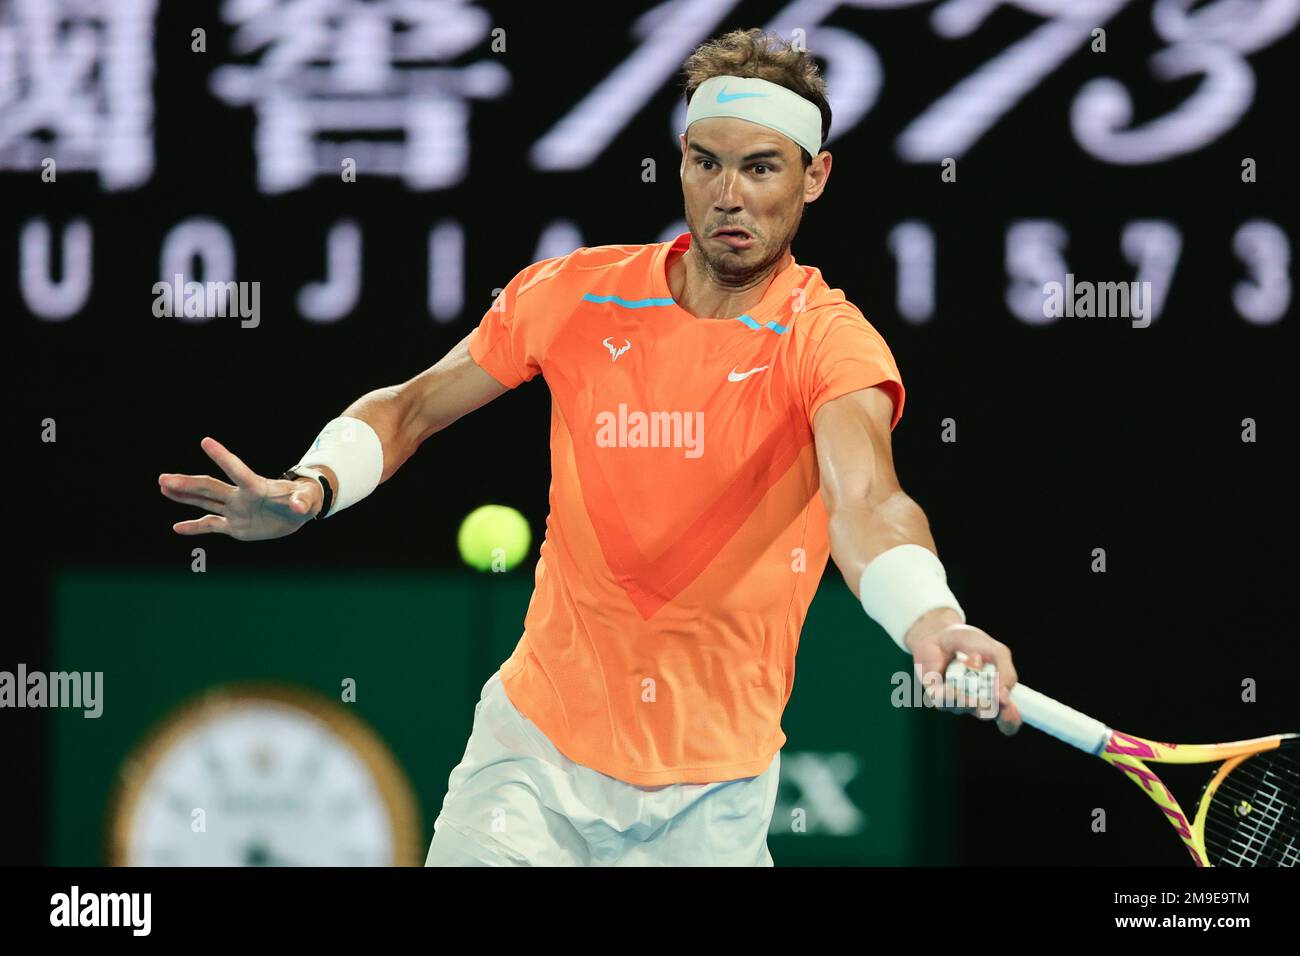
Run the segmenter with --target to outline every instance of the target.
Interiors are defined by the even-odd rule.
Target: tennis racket
[[[1197,866],[1292,867],[1300,863],[1300,734],[1290,733],[1216,744],[1179,744],[1158,742],[1120,732],[1018,682],[1009,695],[1026,723],[1064,742],[1103,759],[1127,775],[1152,798],[1175,829]],[[1190,821],[1169,789],[1146,767],[1146,762],[1174,764],[1210,763],[1222,761],[1203,788],[1195,816]],[[988,698],[995,669],[990,662],[980,672],[965,666],[966,655],[959,652],[944,676],[960,693]]]

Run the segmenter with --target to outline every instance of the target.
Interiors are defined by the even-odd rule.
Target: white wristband
[[[337,481],[337,488],[328,516],[333,515],[363,499],[377,487],[383,472],[383,454],[382,443],[374,429],[365,421],[351,417],[339,417],[328,422],[312,445],[294,468],[327,466],[333,471]]]
[[[859,596],[864,609],[890,636],[901,649],[910,653],[905,643],[906,635],[914,623],[926,613],[937,608],[952,608],[965,623],[965,615],[947,584],[945,569],[935,554],[923,546],[912,544],[903,544],[885,551],[872,560],[863,571],[859,583]]]

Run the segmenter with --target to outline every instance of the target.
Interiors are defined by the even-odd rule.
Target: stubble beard
[[[688,228],[692,238],[691,248],[713,282],[721,286],[741,290],[753,286],[766,277],[775,264],[781,260],[790,246],[802,220],[803,211],[802,204],[781,242],[770,249],[767,255],[754,264],[743,264],[735,253],[712,254],[705,245],[705,239],[699,232],[687,211],[686,217]]]

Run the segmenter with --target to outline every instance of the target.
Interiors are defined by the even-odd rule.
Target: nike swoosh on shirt
[[[737,371],[734,367],[732,371],[728,374],[728,382],[736,382],[741,381],[750,376],[756,373],[767,369],[769,366],[762,366],[742,373]]]

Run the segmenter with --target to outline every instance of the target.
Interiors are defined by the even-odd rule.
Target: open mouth
[[[742,249],[750,247],[754,242],[753,235],[741,227],[722,227],[713,233],[712,238],[721,241],[735,249]]]
[[[731,236],[743,239],[753,239],[752,234],[740,227],[724,227],[717,230],[713,234],[715,238],[720,238],[726,236]]]

